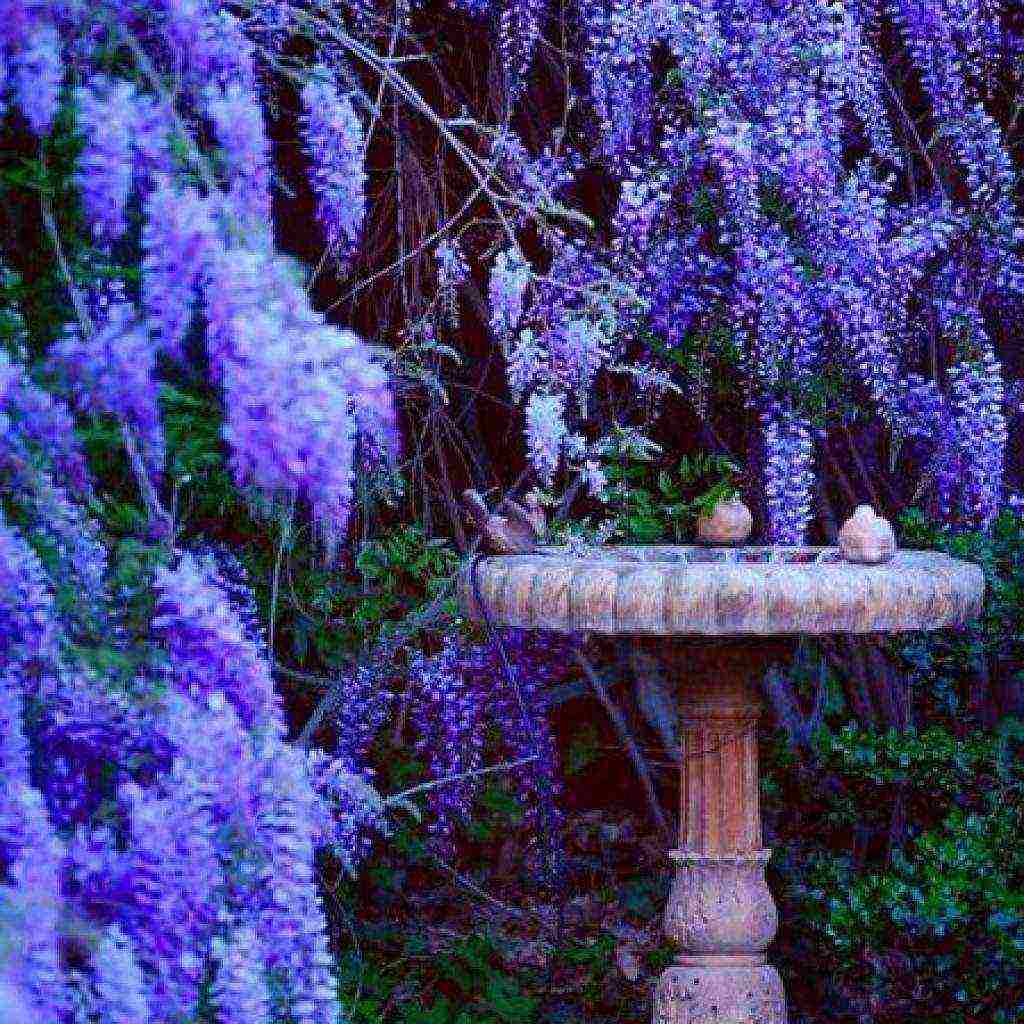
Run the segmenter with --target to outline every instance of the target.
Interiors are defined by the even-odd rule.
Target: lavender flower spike
[[[549,487],[559,463],[563,444],[569,434],[565,419],[565,396],[538,392],[531,396],[526,409],[526,433],[529,458],[542,481]]]
[[[141,969],[134,955],[131,942],[117,924],[109,927],[95,953],[95,974],[96,1004],[104,1024],[148,1024],[150,1016]]]
[[[350,256],[357,246],[366,210],[363,130],[350,96],[339,93],[326,69],[319,67],[301,94],[304,108],[303,126],[307,149],[312,160],[311,181],[317,200],[317,215],[326,236],[328,246],[343,256]]]

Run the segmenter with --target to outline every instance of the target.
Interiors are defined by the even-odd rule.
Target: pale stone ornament
[[[702,543],[717,544],[741,544],[749,538],[753,522],[751,512],[744,503],[737,498],[718,501],[710,514],[697,516],[697,537]]]
[[[663,546],[590,548],[582,558],[566,547],[540,547],[534,552],[478,559],[463,572],[458,586],[464,612],[495,625],[632,636],[645,657],[663,662],[663,677],[679,679],[681,791],[679,848],[670,853],[676,872],[665,915],[665,932],[680,948],[675,963],[664,971],[654,993],[654,1024],[786,1024],[787,1015],[781,978],[765,954],[777,930],[777,912],[764,876],[770,852],[763,845],[759,800],[757,733],[761,682],[768,665],[788,657],[795,636],[936,629],[961,625],[980,614],[985,583],[979,567],[936,552],[888,550],[887,563],[877,557],[887,549],[885,533],[860,510],[857,558],[871,556],[877,564],[858,564],[838,548]]]
[[[839,531],[838,546],[846,561],[863,564],[879,564],[890,561],[894,557],[896,549],[895,537],[891,524],[885,518],[878,516],[870,505],[861,505],[856,508],[852,516],[847,520]]]

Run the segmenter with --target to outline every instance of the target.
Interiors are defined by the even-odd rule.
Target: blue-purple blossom
[[[335,856],[350,875],[355,876],[359,867],[371,850],[373,833],[387,834],[389,830],[385,806],[381,796],[372,784],[373,773],[365,764],[365,759],[356,760],[347,752],[338,757],[332,757],[321,752],[313,752],[308,761],[311,784],[317,795],[319,807],[319,823],[316,830],[317,842]],[[340,747],[348,748],[345,731],[339,729]]]
[[[137,111],[137,92],[131,83],[97,75],[77,90],[78,120],[85,140],[76,178],[81,193],[84,213],[97,239],[110,242],[123,235],[127,227],[127,207],[133,184],[132,142]]]
[[[530,397],[526,410],[526,438],[529,458],[539,477],[546,485],[550,485],[561,458],[563,445],[568,435],[568,428],[565,421],[565,400],[563,395],[536,392]]]
[[[95,966],[94,972],[95,1006],[105,1024],[146,1024],[151,1018],[146,996],[146,985],[130,940],[116,923],[106,930],[96,950],[94,958]]]
[[[181,555],[177,568],[160,570],[154,582],[157,598],[153,623],[157,636],[166,642],[170,673],[176,687],[195,701],[204,705],[211,693],[218,692],[228,701],[246,727],[266,727],[280,723],[282,712],[267,662],[254,642],[245,632],[237,611],[207,570],[203,570],[188,553]]]
[[[498,16],[497,43],[504,73],[508,104],[510,108],[514,107],[525,91],[527,78],[540,37],[544,19],[547,12],[546,5],[532,0],[504,0]]]
[[[499,253],[495,259],[490,278],[489,287],[490,321],[493,333],[505,344],[517,329],[523,313],[525,292],[531,278],[531,268],[516,247]]]
[[[52,24],[40,21],[24,40],[21,49],[12,57],[9,73],[14,92],[22,113],[32,130],[38,135],[49,134],[59,103],[59,96],[64,74],[60,37]]]
[[[4,754],[4,773],[0,785],[0,880],[0,914],[11,914],[20,932],[4,957],[18,986],[18,995],[39,1014],[60,1013],[66,998],[61,984],[58,942],[58,920],[60,908],[59,874],[62,849],[49,820],[41,795],[32,785],[29,776],[28,750],[24,735],[22,681],[9,671],[0,676],[0,754]]]
[[[237,480],[275,501],[306,500],[328,546],[333,548],[344,534],[352,504],[353,459],[358,433],[363,432],[387,452],[397,448],[393,401],[387,375],[353,333],[330,326],[312,308],[293,267],[282,259],[270,259],[259,253],[231,249],[217,256],[206,285],[207,340],[213,373],[225,391],[227,417],[224,430]]]
[[[258,752],[259,774],[257,785],[259,808],[255,833],[264,858],[263,896],[260,911],[258,933],[269,967],[283,975],[283,984],[292,1001],[292,1014],[295,1024],[334,1024],[339,1011],[323,912],[314,877],[314,828],[319,814],[302,753],[269,737]]]
[[[150,1006],[153,1021],[171,1022],[181,1013],[193,1013],[219,912],[218,889],[223,883],[223,872],[217,851],[215,829],[200,781],[188,763],[181,762],[153,789],[146,790],[134,783],[125,783],[118,794],[121,811],[127,821],[128,850],[103,884],[111,910],[115,909],[125,934],[133,939],[137,955],[151,982]]]
[[[210,89],[206,96],[205,106],[222,153],[230,208],[244,229],[260,233],[266,232],[270,217],[270,151],[262,110],[253,88],[234,83],[224,87]]]
[[[479,680],[464,672],[464,651],[453,638],[447,637],[441,651],[431,656],[417,656],[410,665],[410,683],[414,695],[413,720],[419,736],[418,747],[428,754],[430,775],[441,784],[431,792],[431,831],[442,837],[448,837],[455,823],[465,818],[474,792],[478,789],[479,779],[473,775],[482,768],[486,702],[486,691],[479,688]]]
[[[52,593],[41,564],[36,554],[15,531],[6,525],[0,516],[0,665],[51,664],[57,655],[59,636]]]
[[[193,188],[181,192],[168,184],[151,193],[147,199],[145,224],[143,232],[142,293],[143,307],[163,350],[180,358],[183,354],[182,345],[192,320],[198,287],[217,238],[214,223],[208,205]]]
[[[766,415],[764,430],[765,458],[765,486],[767,502],[769,539],[773,544],[798,545],[806,542],[806,534],[811,517],[812,494],[814,482],[813,465],[813,441],[808,423],[790,410],[775,408]]]
[[[627,0],[588,0],[581,7],[587,30],[587,48],[585,52],[585,64],[590,76],[590,95],[597,119],[602,153],[614,161],[621,161],[648,144],[653,118],[653,83],[652,54],[655,32],[654,16],[650,5],[632,3]]]
[[[48,771],[40,785],[50,818],[56,828],[67,830],[87,823],[104,800],[112,800],[125,774],[118,766],[122,759],[141,748],[136,735],[140,727],[140,717],[123,695],[105,692],[104,683],[70,667],[61,666],[48,684],[47,701],[37,714],[34,741],[47,752]]]
[[[950,405],[955,434],[955,450],[959,461],[960,521],[967,526],[986,530],[997,516],[1002,503],[1003,479],[1007,429],[1003,406],[1004,397],[1000,365],[989,346],[985,346],[978,359],[957,363],[950,371]]]
[[[30,460],[33,452],[48,459],[68,489],[83,495],[89,490],[85,457],[75,432],[73,417],[64,404],[30,378],[25,368],[12,360],[6,352],[0,352],[0,461],[8,470]]]
[[[547,347],[550,354],[552,370],[574,397],[579,408],[585,414],[587,407],[587,398],[598,372],[608,359],[610,346],[608,338],[600,325],[584,318],[570,317],[558,325],[549,333]]]
[[[302,91],[304,113],[302,124],[306,145],[311,161],[311,181],[317,200],[317,215],[330,249],[343,257],[351,256],[358,244],[366,209],[364,157],[365,144],[362,126],[353,106],[351,95],[340,93],[325,69],[320,68]]]
[[[431,830],[450,850],[454,825],[467,815],[480,784],[479,772],[483,767],[485,725],[489,720],[500,724],[502,748],[516,765],[514,789],[531,825],[540,827],[546,839],[556,843],[561,818],[557,806],[559,779],[557,749],[548,716],[547,692],[564,674],[568,662],[565,639],[522,631],[502,631],[484,645],[471,645],[447,635],[441,650],[432,656],[417,656],[410,665],[412,719],[418,734],[418,748],[427,756],[431,778],[439,784],[430,790]]]
[[[99,318],[87,325],[69,325],[64,336],[51,350],[51,361],[68,379],[75,402],[83,412],[112,415],[138,436],[147,468],[155,478],[163,472],[165,443],[158,398],[158,384],[155,374],[155,349],[133,303],[115,300],[98,309]]]
[[[217,967],[213,990],[213,1002],[217,1009],[217,1024],[270,1024],[270,1000],[264,969],[264,960],[255,929],[241,926],[227,941],[219,941],[215,947],[217,951]]]

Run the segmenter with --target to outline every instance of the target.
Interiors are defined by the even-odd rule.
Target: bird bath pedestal
[[[786,1024],[785,998],[778,973],[765,958],[777,928],[777,912],[764,878],[769,851],[762,846],[757,749],[760,681],[768,664],[785,656],[790,638],[834,633],[875,634],[956,627],[980,612],[984,584],[980,568],[938,553],[902,550],[884,565],[859,565],[845,561],[835,548],[812,548],[643,546],[595,548],[583,557],[553,546],[531,554],[485,557],[462,575],[460,590],[462,607],[472,616],[499,626],[632,636],[675,666],[681,686],[681,804],[679,848],[669,854],[677,866],[665,918],[666,931],[681,953],[659,980],[654,999],[654,1024]]]

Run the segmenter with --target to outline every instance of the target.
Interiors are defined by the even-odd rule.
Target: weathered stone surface
[[[665,930],[682,950],[675,965],[665,970],[655,993],[654,1024],[786,1024],[785,1000],[779,975],[764,959],[777,927],[777,912],[765,881],[757,765],[758,685],[769,662],[785,656],[792,641],[778,638],[834,632],[865,633],[944,628],[968,622],[981,611],[984,582],[980,568],[935,552],[903,551],[882,565],[848,563],[835,548],[712,547],[658,546],[595,549],[585,558],[554,547],[527,554],[484,558],[466,570],[459,584],[460,601],[468,616],[488,618],[495,625],[632,635],[656,657],[665,658],[679,682],[681,762],[680,848],[672,853],[676,873],[665,916]]]
[[[599,548],[582,558],[556,547],[543,548],[537,553],[483,558],[476,567],[479,592],[494,624],[568,632],[574,631],[663,636],[818,635],[833,632],[866,633],[948,628],[969,621],[980,612],[984,583],[980,568],[937,552],[899,551],[891,561],[877,566],[844,562],[836,548],[781,548],[747,547],[732,549],[653,545],[648,547]],[[464,610],[472,617],[481,618],[467,568],[459,590]]]
[[[782,984],[777,971],[758,957],[721,957],[685,957],[664,972],[656,988],[654,1000],[654,1018],[657,1024],[786,1024],[786,1010]]]
[[[685,850],[677,850],[670,854],[677,868],[665,915],[665,932],[689,955],[763,954],[775,936],[778,924],[777,911],[765,880],[765,866],[770,851],[763,850],[747,855],[698,855]]]

